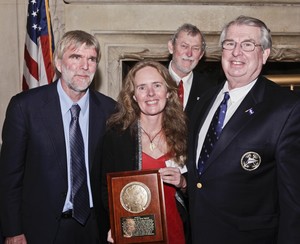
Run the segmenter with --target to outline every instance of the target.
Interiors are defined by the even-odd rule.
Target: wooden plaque
[[[154,243],[160,244],[167,243],[167,233],[165,207],[163,183],[157,170],[142,170],[138,171],[132,171],[108,173],[107,176],[109,202],[110,218],[112,237],[115,244],[124,243]]]

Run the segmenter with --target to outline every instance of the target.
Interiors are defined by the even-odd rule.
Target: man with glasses
[[[192,230],[192,243],[253,244],[273,243],[290,244],[299,243],[300,237],[300,121],[300,99],[293,92],[286,90],[260,75],[263,66],[266,62],[271,51],[272,43],[270,31],[266,25],[261,20],[245,16],[241,16],[227,24],[221,32],[220,41],[222,49],[222,65],[226,78],[224,83],[208,92],[201,98],[199,104],[194,111],[190,125],[188,164],[188,190],[190,206],[190,214]]]

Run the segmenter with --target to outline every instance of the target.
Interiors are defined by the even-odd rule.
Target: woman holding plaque
[[[184,175],[186,172],[185,162],[186,156],[186,139],[187,133],[186,122],[186,118],[177,94],[177,88],[176,84],[172,79],[167,68],[155,61],[140,61],[129,72],[126,77],[121,91],[118,98],[118,110],[108,121],[108,129],[104,139],[103,178],[103,197],[108,207],[107,192],[106,173],[135,170],[152,169],[159,169],[160,174],[164,184],[164,190],[167,224],[167,233],[169,243],[188,243],[188,222],[186,210],[184,202],[184,194],[187,183]],[[110,242],[114,241],[110,238]]]

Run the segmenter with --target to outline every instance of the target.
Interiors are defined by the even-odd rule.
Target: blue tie
[[[198,172],[200,176],[202,172],[204,167],[205,162],[209,159],[209,158],[215,144],[218,140],[222,131],[222,129],[227,109],[227,102],[230,97],[228,92],[224,92],[224,97],[220,105],[216,111],[213,117],[204,141],[198,162]]]
[[[84,144],[82,135],[79,123],[79,118],[80,108],[77,104],[72,106],[70,110],[71,114],[70,131],[70,158],[71,178],[71,182],[72,186],[71,191],[71,201],[73,204],[73,212],[72,214],[73,218],[83,225],[84,225],[90,213],[89,196],[87,184],[87,178],[85,162],[84,151]]]

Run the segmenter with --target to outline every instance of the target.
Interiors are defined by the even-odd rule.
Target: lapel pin
[[[260,166],[261,162],[261,157],[257,152],[249,151],[250,152],[246,152],[241,158],[241,165],[243,169],[247,171],[251,171],[255,170]]]
[[[247,110],[244,112],[247,113],[250,115],[254,114],[254,110],[251,108]]]

